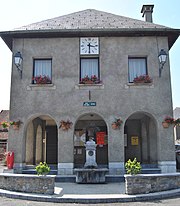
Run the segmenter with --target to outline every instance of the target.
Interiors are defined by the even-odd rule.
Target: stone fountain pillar
[[[86,161],[84,165],[84,168],[80,168],[74,169],[74,171],[76,174],[76,183],[104,183],[105,181],[105,175],[108,171],[108,169],[106,168],[97,168],[96,157],[96,146],[97,146],[93,140],[91,138],[90,140],[86,142],[85,146],[86,152]]]
[[[86,148],[85,147],[86,151],[86,161],[84,167],[87,168],[97,168],[96,157],[96,148],[97,144],[95,144],[95,143],[91,138],[90,140],[86,142],[85,146]]]

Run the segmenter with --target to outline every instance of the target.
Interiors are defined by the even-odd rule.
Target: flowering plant
[[[38,75],[40,76],[33,77],[32,80],[33,80],[35,84],[51,84],[52,82],[49,76],[43,75],[44,76]]]
[[[130,159],[125,163],[125,168],[127,172],[127,174],[136,175],[140,173],[141,173],[141,169],[142,169],[140,162],[139,163],[135,157],[133,161]]]
[[[112,128],[114,129],[118,129],[121,125],[123,122],[120,118],[116,118],[114,122],[112,124]]]
[[[176,125],[180,126],[180,118],[179,118],[175,120],[175,125]]]
[[[12,126],[14,126],[14,128],[19,128],[20,124],[24,123],[19,120],[17,121],[11,121],[10,124]]]
[[[9,123],[6,121],[2,121],[4,122],[0,122],[0,126],[1,124],[3,128],[6,129],[8,126],[9,128]]]
[[[164,122],[171,124],[175,124],[175,121],[177,121],[173,118],[169,116],[166,116],[164,120]]]
[[[73,124],[70,120],[64,121],[65,120],[61,120],[60,123],[59,129],[60,128],[62,128],[62,130],[66,130],[70,129]]]
[[[39,177],[39,175],[45,175],[49,173],[50,172],[50,168],[45,161],[44,163],[40,162],[39,164],[40,165],[37,165],[35,169]]]
[[[139,75],[141,76],[136,76],[133,81],[135,83],[151,83],[152,81],[152,79],[148,76],[150,75]]]
[[[81,84],[89,84],[87,83],[92,84],[96,84],[101,83],[101,82],[97,76],[96,75],[92,75],[90,78],[88,75],[85,75],[84,78],[83,77],[80,81]]]

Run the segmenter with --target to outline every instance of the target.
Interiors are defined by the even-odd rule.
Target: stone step
[[[160,174],[161,173],[161,169],[157,168],[144,168],[141,170],[141,174]]]
[[[22,169],[22,174],[36,174],[38,173],[34,170],[36,169],[24,169],[23,171]],[[50,170],[49,176],[50,175],[57,175],[57,170]]]

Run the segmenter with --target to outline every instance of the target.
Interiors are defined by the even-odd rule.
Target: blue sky
[[[95,9],[112,13],[119,15],[125,16],[136,19],[143,20],[142,15],[140,12],[143,4],[154,4],[153,21],[154,23],[159,24],[173,28],[180,29],[180,11],[179,13],[180,1],[178,0],[173,0],[169,1],[163,0],[29,0],[31,1],[23,0],[7,0],[1,2],[0,23],[0,31],[6,31],[32,23],[40,21],[86,9]],[[3,109],[9,109],[10,89],[11,70],[12,60],[12,53],[0,38],[0,86],[1,90],[0,103],[0,111]],[[173,108],[180,107],[180,94],[179,90],[180,82],[179,84],[180,76],[180,68],[178,64],[178,60],[180,57],[180,37],[171,49],[169,54],[170,56],[171,77],[172,85]]]

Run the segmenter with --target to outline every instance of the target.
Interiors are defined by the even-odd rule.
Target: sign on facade
[[[92,106],[96,106],[96,102],[83,102],[83,106],[88,106],[86,107]]]
[[[132,136],[131,139],[131,145],[138,145],[139,141],[138,140],[138,136]]]

